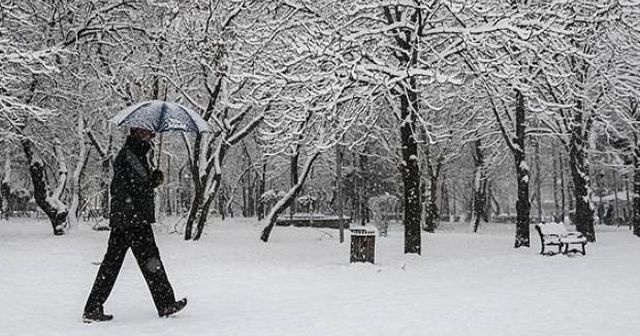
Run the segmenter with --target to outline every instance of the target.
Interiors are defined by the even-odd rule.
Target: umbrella
[[[199,133],[209,131],[209,127],[206,121],[201,118],[196,112],[179,104],[171,102],[155,100],[146,101],[133,105],[122,110],[109,120],[120,126],[135,128],[141,128],[153,131],[159,133],[170,131],[178,131]]]
[[[119,126],[147,129],[157,133],[161,133],[171,131],[179,131],[196,133],[200,133],[209,131],[209,127],[206,121],[200,117],[197,113],[188,108],[176,103],[158,100],[146,101],[133,105],[122,110],[110,120]],[[160,161],[163,141],[161,135],[160,140],[160,149],[157,157],[156,166],[160,166]]]

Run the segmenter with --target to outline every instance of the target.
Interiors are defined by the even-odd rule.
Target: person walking
[[[123,147],[114,160],[114,175],[110,186],[111,196],[110,224],[111,229],[107,250],[84,308],[83,319],[85,323],[109,321],[113,319],[113,315],[105,314],[103,307],[112,290],[124,260],[127,250],[131,249],[149,289],[159,316],[167,317],[181,311],[187,304],[187,298],[176,301],[174,292],[168,279],[156,244],[151,224],[155,222],[154,189],[163,183],[163,173],[159,170],[151,170],[147,155],[152,146],[151,141],[156,134],[152,131],[140,128],[132,128]]]

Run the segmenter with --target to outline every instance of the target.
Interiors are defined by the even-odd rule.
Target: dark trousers
[[[109,238],[107,251],[101,264],[92,289],[85,307],[85,313],[102,307],[110,294],[123,263],[127,250],[131,249],[142,272],[153,299],[158,312],[169,305],[175,302],[174,292],[169,282],[156,244],[151,226],[146,224],[123,228],[112,228]]]

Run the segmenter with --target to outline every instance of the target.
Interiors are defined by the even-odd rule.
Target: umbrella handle
[[[159,141],[160,141],[156,157],[156,169],[160,169],[161,158],[162,154],[163,140],[163,133],[160,133],[160,137]]]

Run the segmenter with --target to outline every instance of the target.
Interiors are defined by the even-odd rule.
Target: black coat
[[[158,186],[152,178],[152,172],[147,158],[147,154],[151,148],[150,144],[129,136],[124,145],[116,157],[113,165],[114,173],[110,188],[111,194],[110,227],[127,227],[135,225],[147,225],[155,222],[154,188]]]

